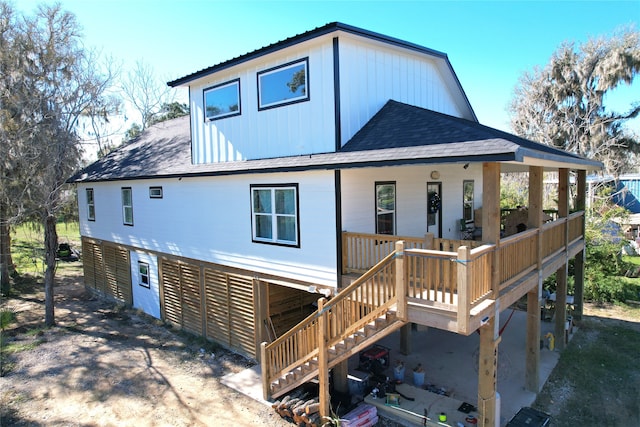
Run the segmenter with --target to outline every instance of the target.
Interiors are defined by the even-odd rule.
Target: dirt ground
[[[131,309],[125,309],[90,295],[83,286],[80,263],[60,273],[55,291],[57,325],[52,328],[43,328],[44,311],[42,286],[22,292],[20,296],[0,301],[0,308],[11,308],[18,319],[3,332],[5,345],[23,345],[30,350],[11,353],[0,368],[4,375],[0,377],[0,426],[260,426],[289,427],[295,425],[280,418],[271,407],[257,402],[221,384],[219,379],[226,374],[243,370],[254,362],[206,341],[170,328],[155,319]],[[616,311],[615,307],[586,307],[585,314],[607,322],[624,322],[625,313]],[[554,415],[576,390],[565,390],[560,397],[557,392],[563,387],[552,387],[548,407],[542,408]],[[378,426],[398,426],[391,420],[381,418]],[[640,323],[634,318],[629,325],[640,330]],[[552,376],[549,383],[566,381]]]
[[[170,329],[151,318],[130,309],[125,310],[91,296],[85,291],[80,272],[63,277],[55,291],[57,327],[43,329],[43,289],[36,289],[33,293],[2,301],[1,308],[9,307],[16,312],[17,320],[4,333],[8,343],[34,344],[34,349],[11,354],[2,370],[10,372],[0,378],[0,426],[247,426],[252,425],[293,426],[279,417],[269,406],[263,405],[221,384],[220,377],[231,372],[238,372],[252,363],[233,353]]]

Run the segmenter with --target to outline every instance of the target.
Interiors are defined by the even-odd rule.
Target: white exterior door
[[[157,257],[148,253],[131,251],[130,255],[132,288],[133,298],[133,307],[137,308],[154,317],[161,319],[160,306],[158,270]]]

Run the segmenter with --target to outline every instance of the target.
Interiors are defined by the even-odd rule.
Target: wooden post
[[[500,242],[500,163],[483,163],[483,185],[482,238],[483,242],[494,243],[496,246],[495,250],[498,251]],[[499,296],[499,273],[500,269],[498,256],[493,256],[492,275],[492,282],[493,298],[497,300]]]
[[[491,277],[492,298],[494,299],[494,312],[480,328],[480,338],[478,384],[478,407],[480,414],[479,426],[494,427],[500,416],[496,409],[497,379],[498,347],[500,339],[498,331],[500,309],[499,298],[500,272],[499,258],[497,254],[500,244],[500,163],[483,163],[483,184],[482,241],[489,243],[494,243],[496,252],[492,258]]]
[[[349,245],[349,241],[347,237],[347,233],[346,230],[343,230],[342,235],[342,265],[341,274],[343,275],[347,274],[349,266],[348,259],[350,251]]]
[[[261,368],[263,391],[263,396],[264,400],[268,400],[270,397],[270,370],[266,355],[266,349],[267,343],[263,341],[260,345],[261,364]]]
[[[537,394],[540,386],[539,382],[540,374],[540,348],[539,344],[540,340],[541,328],[540,324],[541,320],[539,289],[537,287],[527,293],[527,313],[526,336],[526,356],[525,385],[526,389]]]
[[[566,344],[565,335],[566,309],[567,282],[568,268],[568,258],[567,254],[568,246],[568,222],[566,222],[569,211],[569,194],[568,189],[569,173],[568,169],[562,168],[558,171],[559,175],[558,198],[558,215],[565,220],[564,227],[564,245],[565,251],[563,255],[564,259],[564,263],[556,272],[556,287],[555,318],[555,345],[560,350],[564,349]]]
[[[396,285],[397,307],[397,315],[399,319],[406,322],[408,318],[407,315],[407,287],[404,261],[405,241],[398,241],[395,245],[395,275]]]
[[[411,336],[412,332],[411,328],[412,324],[410,323],[405,323],[400,329],[400,350],[401,354],[406,355],[410,355],[412,350],[411,341]]]
[[[268,283],[262,281],[254,277],[253,282],[255,320],[256,342],[261,343],[268,340],[269,335],[266,330],[265,321],[269,316],[268,309],[269,311],[268,294]],[[261,354],[260,350],[257,354]],[[257,345],[261,347],[261,344]]]
[[[528,228],[538,228],[536,243],[537,255],[538,285],[527,293],[527,313],[526,336],[526,352],[525,385],[526,389],[535,393],[539,392],[540,364],[540,350],[539,343],[541,331],[540,318],[541,313],[540,311],[543,279],[542,274],[542,260],[541,229],[543,221],[543,171],[542,167],[529,166],[529,173]]]
[[[465,246],[461,246],[458,250],[457,255],[457,259],[458,263],[457,268],[458,303],[457,320],[457,327],[459,333],[468,334],[470,311],[470,301],[469,294],[472,283],[472,270],[470,260],[469,248]]]
[[[574,262],[574,310],[573,315],[576,320],[581,320],[583,312],[584,269],[585,263],[585,251],[584,248],[576,255]],[[579,170],[577,173],[577,187],[575,205],[576,210],[580,211],[584,211],[586,206],[586,170]],[[584,240],[586,218],[583,218],[582,236]]]
[[[348,393],[348,359],[346,359],[334,366],[332,370],[333,374],[333,384],[336,391],[343,393]]]
[[[319,350],[318,357],[319,400],[321,416],[330,416],[330,404],[329,381],[328,363],[327,342],[327,313],[323,312],[324,305],[328,301],[324,298],[320,298],[318,301],[318,311],[319,315],[318,320],[318,346]]]
[[[500,415],[497,411],[496,402],[497,380],[498,347],[500,339],[497,327],[499,323],[494,316],[488,320],[486,324],[480,327],[479,370],[478,401],[478,408],[480,417],[478,425],[482,427],[494,427]]]
[[[425,249],[433,249],[434,243],[434,234],[429,232],[428,231],[425,235]]]

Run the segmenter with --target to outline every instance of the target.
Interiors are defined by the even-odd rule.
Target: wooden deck
[[[489,319],[521,298],[583,249],[584,211],[574,214],[506,238],[494,244],[484,244],[480,242],[353,233],[343,232],[343,273],[364,273],[329,301],[321,300],[317,311],[270,344],[263,343],[261,354],[265,398],[277,396],[318,375],[325,376],[328,370],[408,322],[416,323],[465,335],[471,334]]]

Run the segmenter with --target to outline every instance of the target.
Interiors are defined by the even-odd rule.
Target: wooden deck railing
[[[429,250],[423,249],[405,249],[405,265],[408,288],[408,297],[420,300],[452,305],[456,304],[457,284],[457,265],[455,261],[457,256],[457,252]]]
[[[566,239],[566,226],[567,222],[566,218],[561,218],[559,220],[543,224],[541,228],[542,259],[545,259],[554,254],[563,248],[564,248]]]
[[[499,257],[500,274],[499,277],[501,289],[506,288],[521,277],[527,274],[531,271],[537,268],[538,250],[538,229],[531,229],[508,237],[500,240],[500,247],[498,251]]]
[[[543,259],[557,253],[582,237],[585,216],[580,212],[544,225],[539,229],[532,229],[501,240],[499,245],[467,241],[378,235],[359,233],[343,233],[343,260],[345,272],[369,270],[329,301],[321,300],[317,311],[270,344],[263,343],[261,349],[264,388],[266,397],[273,382],[317,358],[323,358],[322,352],[339,344],[390,310],[396,310],[400,320],[407,321],[407,303],[421,304],[432,309],[448,311],[447,316],[457,318],[456,332],[470,334],[478,325],[470,324],[471,314],[475,307],[477,313],[486,312],[492,301],[497,299],[500,291],[538,268],[538,253]],[[492,289],[492,273],[495,257],[499,257],[499,289]],[[338,357],[330,362],[331,366],[340,361]]]
[[[301,322],[286,333],[268,345],[264,345],[261,351],[263,381],[265,385],[265,394],[269,394],[267,387],[273,381],[318,357],[320,340],[329,348],[360,329],[386,312],[396,303],[396,292],[394,256],[392,252],[370,270]],[[323,323],[326,330],[321,330],[320,323]]]
[[[459,302],[461,277],[465,277],[466,286],[464,300],[470,310],[491,294],[491,272],[494,256],[499,257],[499,276],[500,290],[505,289],[529,273],[537,268],[539,246],[543,260],[557,253],[573,242],[583,237],[584,221],[584,212],[578,212],[545,224],[539,229],[531,229],[500,240],[500,244],[496,251],[496,245],[484,245],[480,242],[448,239],[423,238],[343,232],[343,274],[365,270],[383,256],[393,252],[396,242],[404,240],[406,258],[405,267],[408,286],[407,297],[422,301],[438,304],[441,308],[449,305],[451,310],[457,310],[456,306]],[[458,271],[461,265],[465,266],[464,272]],[[466,251],[460,252],[461,247],[467,247]]]
[[[394,251],[395,245],[398,241],[404,241],[406,249],[423,249],[450,252],[456,252],[460,246],[465,246],[474,248],[480,246],[482,242],[453,239],[432,238],[434,236],[428,234],[424,237],[414,237],[346,232],[345,230],[342,234],[343,266],[342,274],[357,273],[362,273],[368,270],[379,261]]]
[[[570,214],[568,218],[569,236],[569,244],[583,237],[584,230],[585,224],[585,216],[583,211]]]

